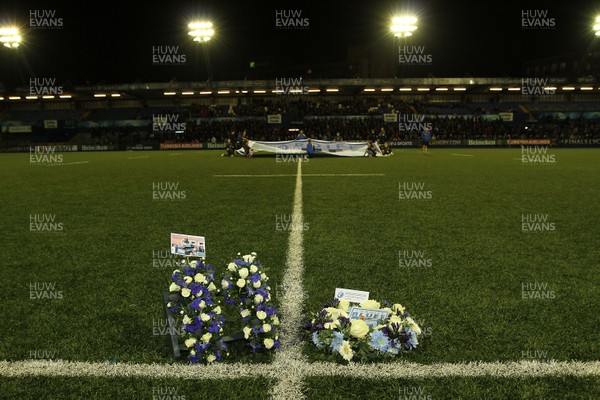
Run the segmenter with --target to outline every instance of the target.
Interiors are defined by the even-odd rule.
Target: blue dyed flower
[[[343,333],[339,332],[335,331],[337,332],[333,332],[332,339],[330,344],[330,348],[331,348],[335,351],[339,351],[340,347],[341,347],[344,341],[344,337]]]
[[[318,337],[318,333],[317,332],[313,332],[312,337],[312,341],[318,348],[322,348],[324,344],[324,342]]]
[[[371,333],[371,340],[369,341],[369,345],[373,348],[377,350],[382,351],[384,352],[388,350],[389,346],[389,339],[383,332],[379,330],[375,330],[375,331]]]

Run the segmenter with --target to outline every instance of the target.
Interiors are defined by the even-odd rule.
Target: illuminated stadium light
[[[22,40],[20,33],[18,28],[14,27],[2,27],[0,30],[0,42],[6,47],[15,49],[18,48]]]
[[[202,91],[201,90],[200,95],[208,95],[212,94],[212,91]]]
[[[303,89],[291,89],[290,88],[289,93],[303,93]]]
[[[308,92],[311,93],[320,93],[321,91],[321,89],[309,89]]]
[[[69,99],[73,97],[70,95],[60,95],[59,98],[64,99]]]
[[[228,90],[221,90],[223,91],[218,91],[217,94],[230,94],[230,91]]]
[[[500,87],[492,87],[488,89],[491,91],[501,91],[504,89]]]
[[[581,87],[580,90],[585,91],[593,90],[593,87]]]
[[[52,99],[56,98],[52,95],[45,95],[41,97],[44,99]]]
[[[39,97],[35,96],[27,96],[25,97],[27,100],[31,100],[36,99]]]
[[[570,91],[575,90],[575,87],[567,86],[563,87],[562,86],[562,90],[566,91]]]
[[[444,87],[439,87],[434,90],[438,91],[448,91],[448,88]]]
[[[246,94],[249,92],[246,90],[242,90],[241,92],[242,94]]]
[[[103,93],[98,93],[100,94],[94,94],[94,97],[99,98],[103,98],[107,96],[107,95]]]
[[[551,86],[547,86],[549,87],[544,87],[544,90],[548,91],[552,91],[557,90],[557,87]]]
[[[594,23],[593,28],[595,32],[595,36],[600,36],[600,16],[597,16],[595,20],[595,25]]]
[[[8,99],[11,100],[19,100],[22,98],[19,96],[9,96]]]
[[[413,16],[400,16],[392,18],[390,29],[391,31],[396,37],[405,37],[412,36],[413,32],[417,29],[416,22],[417,24],[417,18]]]
[[[275,89],[270,92],[272,93],[283,93],[285,92],[281,89]]]
[[[111,93],[111,97],[121,97],[121,94],[117,93],[113,93],[112,95]]]
[[[431,88],[420,87],[422,88],[417,88],[417,91],[429,91],[430,89]]]
[[[163,93],[165,96],[169,96],[176,95],[176,92],[165,92]]]
[[[192,91],[186,91],[181,93],[183,95],[192,95],[195,93]]]
[[[395,90],[392,88],[381,88],[380,91],[383,92],[391,92]]]
[[[510,87],[506,90],[511,91],[520,91],[523,89],[519,87]]]
[[[466,88],[464,87],[455,87],[454,86],[453,91],[466,91]]]
[[[364,88],[363,91],[366,92],[375,92],[375,89],[373,88]]]
[[[400,88],[399,91],[412,91],[412,88]]]
[[[335,88],[330,88],[326,89],[326,92],[339,92],[339,89]]]
[[[214,34],[215,33],[212,22],[208,21],[200,21],[196,22],[188,23],[188,28],[192,29],[187,33],[193,37],[193,41],[200,42],[206,42],[210,41]]]
[[[253,93],[256,94],[262,94],[266,93],[266,90],[254,90]]]
[[[0,96],[0,101],[4,100],[4,97]]]

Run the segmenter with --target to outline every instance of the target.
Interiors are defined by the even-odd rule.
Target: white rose
[[[222,284],[222,288],[224,289],[228,289],[227,288],[229,284],[229,282],[227,280],[223,279],[221,283]]]
[[[260,304],[264,299],[262,295],[258,294],[256,295],[255,295],[254,299],[254,303],[256,304]]]
[[[271,325],[267,324],[263,324],[262,328],[265,333],[267,333],[271,331]]]
[[[257,318],[260,320],[264,320],[267,316],[266,312],[262,311],[258,311],[256,314]]]
[[[208,332],[206,333],[202,336],[202,340],[204,343],[208,343],[212,337],[212,334]]]
[[[261,285],[262,284],[261,281],[258,281],[254,282],[252,286],[255,288],[259,288]]]
[[[188,276],[186,276],[182,279],[188,284],[189,284],[193,281],[192,277]]]
[[[216,287],[212,281],[208,286],[208,290],[212,292],[212,291],[216,290]]]
[[[194,281],[199,283],[203,283],[203,284],[207,282],[207,280],[205,276],[203,274],[199,273],[194,276]]]
[[[266,280],[267,278],[266,274],[265,273],[261,273],[261,275],[260,275],[262,280]]]
[[[245,309],[241,311],[240,314],[242,318],[245,318],[250,315],[250,311],[246,309]]]
[[[338,304],[338,308],[346,312],[348,311],[349,303],[349,301],[344,299],[341,299]]]
[[[202,313],[201,316],[201,320],[205,322],[210,320],[210,316],[208,314]]]
[[[214,308],[213,311],[213,312],[217,314],[221,314],[222,310],[221,310],[220,306],[218,306]]]
[[[243,259],[245,262],[250,262],[249,260],[251,256],[249,255],[245,255],[244,254]]]
[[[243,288],[246,284],[246,281],[244,279],[240,278],[236,283],[236,284],[239,288]]]
[[[189,348],[193,347],[197,340],[194,338],[190,338],[186,340],[185,340],[184,344],[185,344],[187,348]]]
[[[174,292],[179,291],[181,290],[180,286],[174,282],[170,284],[169,290],[170,292]]]
[[[186,315],[183,319],[183,323],[186,324],[190,324],[192,321],[191,317],[190,319],[189,316]]]
[[[278,316],[275,315],[271,317],[272,323],[274,325],[279,325],[279,320]],[[314,319],[313,322],[314,324]]]
[[[256,265],[251,265],[250,267],[250,271],[251,273],[255,273],[259,270],[258,269]]]
[[[215,354],[210,354],[207,358],[207,362],[210,363],[211,363],[216,360],[216,356],[213,355]]]
[[[271,349],[273,347],[274,343],[273,339],[267,338],[263,341],[266,349]]]
[[[191,292],[191,290],[187,288],[182,288],[181,292],[182,296],[186,298],[190,296]]]
[[[248,275],[249,273],[248,268],[243,268],[239,270],[239,273],[240,277],[245,279]]]
[[[236,271],[237,270],[237,266],[234,262],[230,262],[228,265],[228,270],[232,272]]]
[[[199,303],[199,308],[202,309],[206,306],[206,304],[204,300],[201,300],[200,305]]]
[[[251,328],[246,326],[246,327],[243,328],[243,331],[245,339],[248,339],[252,330]]]
[[[189,262],[189,265],[193,268],[195,268],[197,266],[198,262],[197,260],[193,260]]]

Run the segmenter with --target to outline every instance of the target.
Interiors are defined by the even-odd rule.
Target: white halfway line
[[[128,157],[128,159],[138,159],[147,158],[150,156],[138,156],[134,157]]]
[[[270,391],[272,398],[289,400],[303,399],[302,382],[305,374],[304,368],[306,361],[302,354],[301,325],[304,299],[303,282],[304,265],[303,260],[303,225],[302,163],[298,163],[296,178],[292,216],[295,229],[291,229],[288,240],[288,247],[285,271],[283,277],[283,298],[280,303],[281,307],[282,321],[279,329],[280,349],[275,353],[273,366],[278,373],[276,382]]]
[[[600,361],[556,361],[544,362],[527,360],[506,362],[434,363],[430,364],[406,363],[408,362],[363,364],[351,362],[347,365],[327,362],[310,363],[303,361],[289,361],[289,371],[281,370],[282,362],[269,364],[225,363],[208,365],[173,363],[175,364],[140,364],[132,363],[84,362],[57,360],[34,360],[10,361],[2,360],[0,364],[0,376],[7,377],[37,376],[54,377],[94,377],[171,378],[191,380],[234,379],[259,376],[271,379],[278,379],[292,371],[301,376],[335,376],[370,379],[426,378],[449,377],[476,377],[515,378],[565,376],[583,377],[600,376]]]
[[[79,162],[62,163],[50,164],[50,166],[60,166],[67,165],[84,164],[89,163],[89,161],[77,161]]]
[[[294,177],[298,175],[294,174],[258,174],[254,175],[250,174],[242,174],[222,175],[213,175],[213,177],[220,178],[251,178],[256,177],[260,178],[265,177]],[[382,173],[349,173],[347,174],[304,174],[303,177],[345,177],[378,176],[386,176]]]
[[[474,155],[462,154],[453,154],[455,153],[451,154],[451,155],[456,156],[471,157],[474,157]]]

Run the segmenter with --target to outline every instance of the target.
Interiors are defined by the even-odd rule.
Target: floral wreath
[[[387,317],[370,326],[363,317],[356,319],[350,319],[352,309],[347,300],[336,299],[326,305],[318,312],[313,314],[312,319],[304,324],[305,331],[314,345],[322,351],[340,356],[344,361],[350,361],[354,358],[365,361],[397,356],[416,348],[418,344],[417,336],[422,333],[421,329],[401,304],[392,304],[385,300],[382,304],[374,300],[368,300],[360,303],[359,307],[374,310],[381,310]]]
[[[229,355],[223,331],[225,322],[219,302],[213,299],[221,292],[215,285],[214,268],[202,260],[186,260],[181,263],[181,268],[173,271],[171,284],[169,288],[170,300],[166,307],[177,317],[177,323],[181,324],[180,337],[189,353],[188,359],[191,363],[222,361],[223,357]],[[229,264],[227,273],[223,276],[222,285],[226,305],[238,305],[238,311],[245,325],[243,330],[244,338],[252,348],[252,352],[275,349],[280,346],[277,333],[279,322],[276,308],[266,304],[270,298],[270,289],[266,282],[268,278],[261,270],[261,264],[255,260],[256,253],[243,256],[243,260],[235,259]]]

